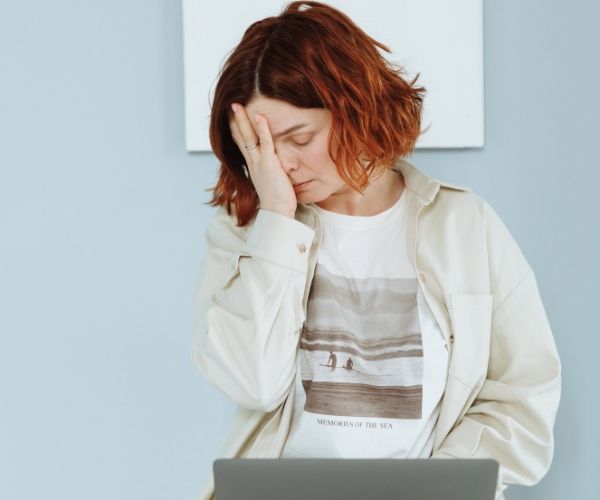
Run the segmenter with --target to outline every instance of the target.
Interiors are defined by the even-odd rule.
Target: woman
[[[221,453],[223,457],[288,457],[493,458],[500,463],[497,499],[509,483],[533,485],[547,473],[553,454],[553,426],[560,395],[560,363],[532,268],[490,204],[467,188],[436,180],[401,158],[411,153],[420,134],[421,106],[425,89],[408,82],[375,49],[390,49],[369,37],[341,12],[319,2],[293,2],[279,15],[252,24],[224,66],[216,88],[210,127],[211,146],[222,164],[211,204],[219,208],[207,232],[207,251],[197,289],[193,360],[209,381],[239,406]],[[212,480],[199,497],[213,497]]]

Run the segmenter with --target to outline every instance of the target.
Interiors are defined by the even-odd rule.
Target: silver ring
[[[258,146],[260,141],[258,141],[254,144],[250,145],[245,145],[245,148],[248,150],[254,149]]]

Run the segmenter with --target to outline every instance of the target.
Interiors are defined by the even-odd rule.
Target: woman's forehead
[[[312,124],[316,123],[321,124],[326,118],[327,110],[316,108],[299,108],[281,100],[261,97],[251,99],[245,108],[250,116],[255,113],[261,114],[267,118],[274,132],[281,132],[288,128],[301,123],[305,123]]]

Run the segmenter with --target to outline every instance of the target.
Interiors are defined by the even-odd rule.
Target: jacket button
[[[418,278],[421,282],[424,282],[425,280],[425,275],[423,273],[419,273]]]
[[[450,337],[450,342],[453,343],[454,341],[454,334],[451,334]]]
[[[304,244],[300,244],[299,243],[298,248],[300,252],[301,253],[305,253],[306,251],[306,245]]]

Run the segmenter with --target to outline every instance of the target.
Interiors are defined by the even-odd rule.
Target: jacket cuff
[[[259,209],[253,224],[249,230],[247,239],[244,246],[244,252],[251,256],[300,272],[307,272],[309,252],[315,234],[315,230],[299,221],[273,211],[263,209]]]

